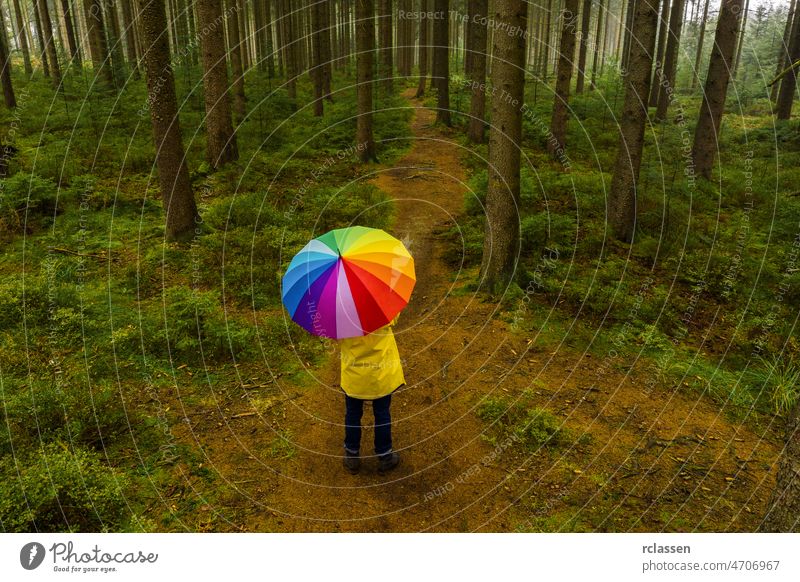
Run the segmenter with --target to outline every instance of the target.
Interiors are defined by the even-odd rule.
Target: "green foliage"
[[[130,482],[123,474],[104,465],[97,454],[76,446],[70,447],[60,441],[37,448],[31,448],[23,458],[4,456],[0,463],[0,521],[7,532],[61,532],[66,531],[79,532],[116,531],[124,527],[130,516],[125,492]]]
[[[800,364],[790,356],[782,356],[774,353],[771,357],[759,356],[757,361],[760,366],[752,373],[761,391],[765,390],[773,407],[775,414],[787,414],[794,406],[800,396]]]
[[[574,436],[570,430],[565,427],[563,422],[549,411],[543,408],[530,405],[529,396],[525,395],[521,398],[516,400],[506,397],[490,397],[483,400],[476,410],[477,417],[491,425],[492,431],[496,436],[489,438],[493,442],[509,438],[515,443],[528,451],[536,451],[542,448],[552,449],[575,442]]]
[[[26,226],[44,216],[51,215],[56,211],[57,187],[52,181],[34,174],[21,172],[4,179],[0,191],[0,231],[18,232],[24,232]]]

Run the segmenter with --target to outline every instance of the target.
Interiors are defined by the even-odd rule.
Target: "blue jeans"
[[[376,455],[382,456],[392,452],[391,421],[390,408],[391,398],[390,394],[372,401],[373,414],[375,419],[375,430],[374,447]],[[358,454],[360,450],[361,434],[362,430],[361,421],[363,410],[364,400],[355,398],[345,395],[346,412],[345,417],[345,438],[344,445],[346,451],[352,454]]]

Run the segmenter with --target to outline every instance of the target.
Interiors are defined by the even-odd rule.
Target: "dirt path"
[[[714,405],[691,394],[641,394],[642,376],[609,370],[598,377],[598,364],[588,355],[561,350],[550,352],[537,347],[536,335],[512,334],[508,325],[492,317],[495,307],[468,293],[451,293],[465,281],[440,259],[444,245],[435,233],[457,223],[465,189],[464,151],[433,123],[435,114],[411,98],[416,109],[412,127],[415,140],[409,153],[395,166],[379,173],[374,183],[398,201],[394,234],[407,242],[416,261],[418,286],[395,331],[409,384],[393,401],[395,447],[402,456],[401,466],[389,476],[378,476],[375,458],[367,458],[359,476],[349,475],[341,466],[343,399],[338,387],[338,361],[334,356],[310,389],[282,385],[274,400],[285,400],[280,406],[265,406],[263,415],[233,417],[249,409],[245,399],[184,429],[184,436],[202,448],[210,465],[235,491],[217,511],[233,510],[245,531],[483,531],[596,529],[602,531],[653,530],[753,530],[757,524],[773,483],[769,470],[777,454],[773,443],[725,419]],[[535,405],[549,409],[577,434],[589,434],[573,447],[532,454],[513,447],[499,451],[483,437],[494,434],[474,411],[486,396],[518,398],[527,389]],[[372,432],[366,428],[361,450],[370,452]],[[285,435],[291,443],[284,447],[276,435]],[[372,422],[368,406],[364,422]]]

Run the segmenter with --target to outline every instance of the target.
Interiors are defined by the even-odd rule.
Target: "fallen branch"
[[[770,87],[783,79],[788,73],[797,68],[800,67],[800,60],[798,60],[792,64],[783,71],[771,82],[766,87]]]

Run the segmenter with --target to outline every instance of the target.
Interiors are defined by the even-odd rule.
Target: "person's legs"
[[[391,401],[391,394],[389,394],[373,401],[373,411],[375,422],[375,436],[374,441],[375,453],[380,457],[392,452],[391,419],[390,409]]]
[[[345,413],[345,436],[344,445],[346,452],[354,455],[358,455],[360,450],[361,434],[362,430],[361,425],[361,420],[363,413],[363,400],[355,398],[345,395],[346,412]]]

